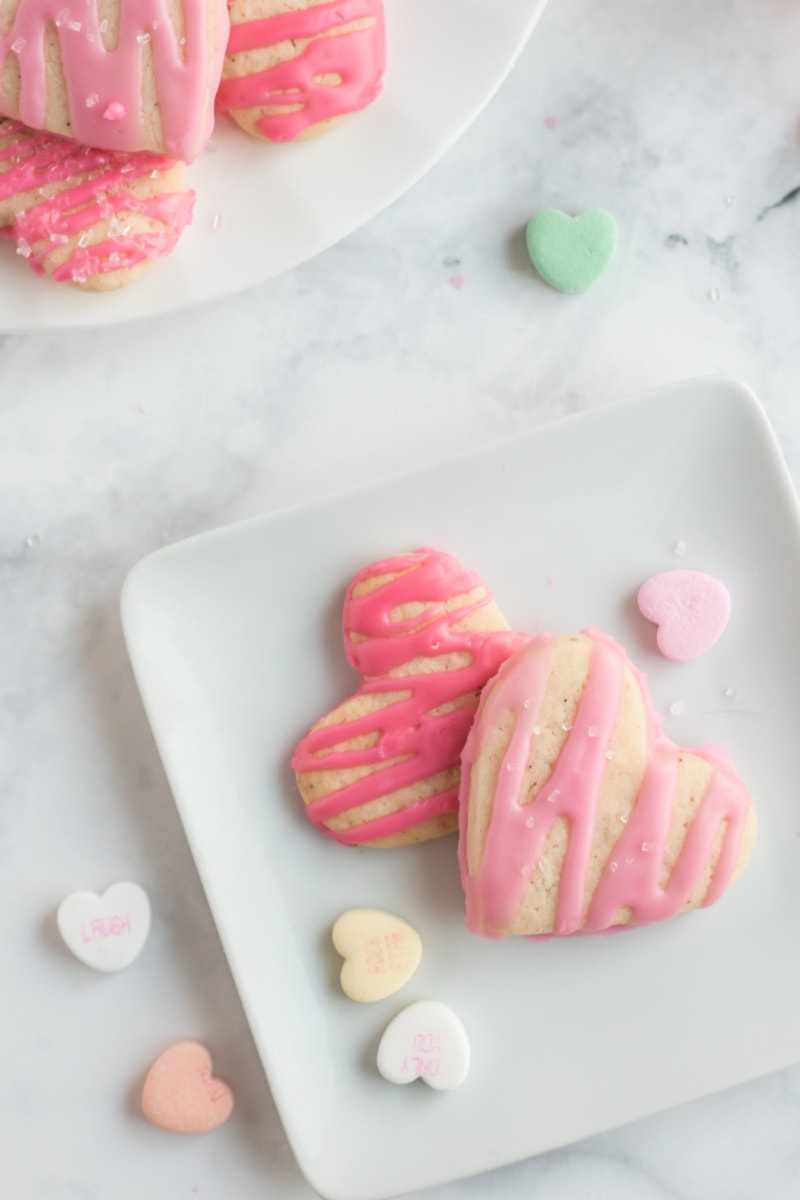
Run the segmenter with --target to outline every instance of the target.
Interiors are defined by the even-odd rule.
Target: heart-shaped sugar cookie
[[[57,924],[64,942],[78,959],[97,970],[111,972],[122,970],[133,962],[142,950],[149,932],[151,916],[148,895],[137,883],[120,882],[111,886],[101,895],[88,891],[76,892],[62,901],[57,914]]]
[[[17,119],[30,128],[59,134],[91,147],[117,151],[153,150],[189,162],[197,155],[211,132],[213,121],[213,93],[219,81],[229,25],[225,0],[183,0],[171,7],[162,0],[112,0],[108,3],[65,3],[63,7],[52,0],[0,2],[0,61],[5,65],[0,91],[0,115]]]
[[[230,0],[231,33],[221,82],[215,104],[252,135],[281,143],[315,136],[335,126],[346,116],[367,106],[380,93],[386,61],[386,39],[383,0],[317,0],[300,4],[295,0],[271,0],[266,4],[254,5],[247,0]]]
[[[669,570],[651,577],[639,589],[637,600],[640,611],[644,617],[658,625],[656,640],[662,654],[673,661],[684,662],[698,658],[712,648],[727,626],[731,609],[730,595],[724,585],[713,576],[694,570]]]
[[[755,841],[755,815],[748,793],[724,750],[682,750],[663,735],[643,680],[618,644],[596,630],[575,636],[540,635],[505,664],[486,688],[462,758],[459,852],[469,928],[489,938],[503,938],[510,934],[564,935],[646,924],[716,901],[745,866]]]
[[[610,213],[600,209],[588,209],[574,217],[557,210],[546,210],[535,215],[527,225],[526,238],[529,255],[540,276],[556,290],[566,293],[576,293],[584,291],[604,273],[614,256],[617,242],[617,225]]]
[[[378,1001],[395,993],[413,976],[421,961],[422,943],[416,931],[402,919],[385,911],[373,909],[355,909],[342,914],[334,924],[332,938],[336,950],[344,959],[340,976],[342,989],[349,998],[362,1003]]]
[[[416,1002],[402,1010],[385,1029],[378,1049],[377,1064],[380,1074],[391,1083],[406,1084],[420,1078],[434,1090],[451,1090],[460,1086],[468,1074],[470,1063],[470,1044],[462,1022],[449,1006],[439,1001]]]
[[[234,1103],[233,1092],[225,1082],[213,1076],[211,1055],[203,1044],[195,1041],[185,1040],[173,1044],[154,1063],[146,1078],[142,1095],[142,1109],[145,1116],[151,1123],[171,1132],[194,1133],[210,1131],[225,1122],[231,1114]]]
[[[509,655],[527,640],[527,635],[512,632],[482,581],[450,556],[429,548],[374,563],[357,574],[348,589],[343,616],[345,651],[350,662],[363,678],[357,693],[319,720],[298,745],[292,763],[309,818],[331,837],[342,843],[393,846],[417,842],[455,830],[457,822],[459,757],[476,709],[480,689]]]

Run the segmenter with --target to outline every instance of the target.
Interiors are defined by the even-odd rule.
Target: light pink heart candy
[[[638,606],[643,616],[658,625],[657,638],[658,648],[665,657],[678,662],[690,661],[704,654],[717,642],[728,622],[731,609],[730,595],[724,585],[717,579],[702,572],[687,570],[671,570],[654,575],[643,584],[638,593]]]
[[[187,1040],[174,1043],[154,1063],[146,1078],[142,1095],[142,1110],[148,1120],[166,1130],[182,1133],[197,1133],[211,1130],[225,1122],[230,1115],[234,1105],[233,1091],[226,1083],[213,1075],[211,1055],[202,1043]]]

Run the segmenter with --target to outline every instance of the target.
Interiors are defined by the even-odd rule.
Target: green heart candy
[[[588,209],[573,217],[557,210],[546,210],[535,215],[527,225],[526,238],[529,255],[536,269],[543,279],[555,289],[565,293],[578,293],[586,289],[604,273],[615,253],[617,241],[617,224],[610,212],[600,209]]]

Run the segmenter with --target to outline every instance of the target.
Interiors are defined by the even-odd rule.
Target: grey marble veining
[[[617,396],[686,376],[719,371],[748,381],[765,403],[796,481],[800,476],[800,414],[797,392],[800,268],[800,91],[797,87],[800,7],[785,0],[555,0],[502,92],[452,152],[400,202],[350,239],[281,280],[191,313],[98,332],[5,337],[0,343],[0,938],[5,1017],[0,1095],[3,1193],[24,1200],[159,1200],[311,1196],[286,1145],[138,699],[121,637],[117,596],[126,572],[142,554],[179,537],[423,463]],[[436,1200],[791,1200],[800,1195],[800,1069],[792,1069],[515,1167],[430,1192]],[[159,1139],[134,1116],[143,1069],[164,1044],[187,1033],[207,1039],[237,1092],[238,1116],[211,1139]],[[129,974],[100,979],[69,958],[54,933],[53,910],[66,892],[127,877],[139,879],[154,896],[158,917],[145,956]],[[609,207],[620,223],[620,252],[607,278],[580,298],[559,297],[537,281],[525,256],[522,228],[535,208]]]

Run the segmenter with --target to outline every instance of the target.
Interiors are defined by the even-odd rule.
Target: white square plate
[[[800,704],[800,529],[794,492],[766,418],[748,390],[724,379],[702,379],[587,413],[426,470],[321,503],[230,527],[160,551],[136,566],[125,586],[122,608],[126,637],[144,702],[288,1136],[304,1173],[324,1196],[356,1200],[386,1196],[484,1171],[800,1060],[800,819],[796,749]],[[727,741],[756,800],[761,830],[753,862],[731,892],[709,910],[610,938],[492,943],[466,933],[453,838],[393,852],[344,849],[321,836],[303,816],[288,762],[296,741],[314,719],[355,688],[340,643],[340,606],[349,577],[368,561],[424,544],[445,548],[483,576],[514,627],[568,631],[596,624],[618,639],[647,673],[659,709],[681,700],[686,711],[666,719],[666,731],[684,745]],[[342,910],[361,905],[386,907],[411,921],[424,938],[423,966],[403,992],[373,1006],[354,1005],[339,992],[329,929]],[[388,1020],[407,1003],[426,997],[444,999],[461,1015],[472,1041],[472,1072],[460,1091],[435,1094],[419,1082],[401,1089],[382,1081],[374,1067],[377,1042]],[[635,590],[651,573],[679,565],[705,570],[725,581],[733,596],[733,618],[716,648],[694,664],[668,664],[655,651],[654,630],[635,609]]]

